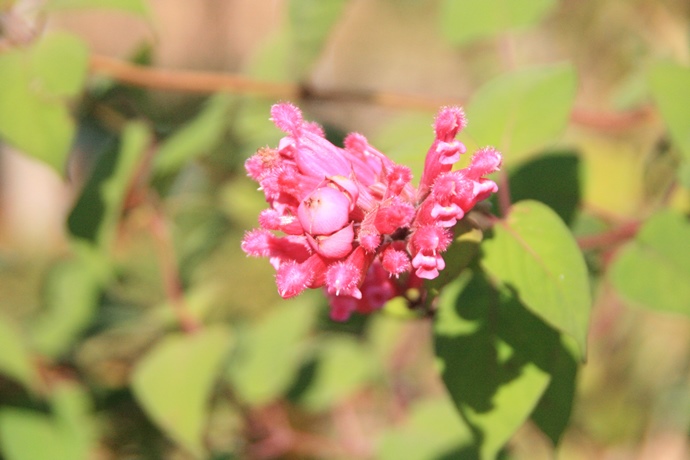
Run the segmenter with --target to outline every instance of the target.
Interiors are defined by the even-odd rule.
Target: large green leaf
[[[591,296],[587,270],[582,254],[567,227],[551,209],[540,202],[528,200],[516,203],[505,220],[498,221],[493,230],[493,236],[482,243],[483,254],[482,264],[490,274],[504,285],[514,290],[526,307],[557,329],[574,338],[578,346],[580,355],[584,358],[591,305]]]
[[[0,374],[10,377],[21,383],[28,388],[33,388],[37,381],[37,376],[29,353],[22,336],[16,326],[8,319],[0,315],[0,353]]]
[[[472,98],[466,108],[468,120],[467,134],[479,145],[493,145],[503,153],[506,162],[515,162],[556,140],[567,124],[576,92],[576,76],[573,67],[569,63],[524,69],[502,75],[481,87]]]
[[[63,174],[64,165],[75,130],[75,125],[63,103],[59,100],[40,93],[30,85],[33,77],[21,51],[10,51],[0,55],[0,125],[0,137],[25,153],[49,165],[59,174]]]
[[[370,349],[366,345],[347,335],[333,335],[322,339],[318,345],[319,353],[314,377],[307,389],[299,398],[300,403],[313,411],[323,411],[352,395],[370,379],[374,370],[375,361]]]
[[[48,12],[55,11],[77,9],[100,9],[104,8],[109,9],[114,9],[135,14],[146,17],[150,14],[147,4],[144,0],[49,0],[44,7]]]
[[[208,415],[207,405],[215,382],[219,376],[220,367],[229,352],[231,335],[227,329],[219,327],[205,329],[189,335],[171,334],[165,337],[139,361],[133,373],[132,388],[137,399],[150,417],[163,431],[197,457],[201,458],[204,454],[202,435]]]
[[[435,460],[458,450],[467,445],[472,443],[472,433],[467,425],[454,409],[452,401],[445,398],[430,400],[425,400],[414,403],[409,409],[408,416],[401,426],[396,426],[384,432],[377,450],[376,458],[380,460],[395,460],[404,459],[427,460]]]
[[[526,28],[539,22],[557,2],[553,0],[484,0],[480,1],[468,0],[445,0],[441,5],[440,13],[443,32],[448,39],[457,44],[463,44],[479,38],[486,38],[506,32],[511,29]]]
[[[515,202],[530,199],[539,201],[547,205],[555,211],[563,221],[569,224],[573,222],[581,200],[582,192],[580,165],[580,160],[575,152],[548,152],[522,164],[510,173],[509,183],[511,199]]]
[[[82,389],[70,383],[60,383],[51,394],[52,416],[26,409],[10,408],[0,408],[0,437],[2,441],[0,449],[7,460],[62,459],[77,460],[85,460],[92,457],[94,436],[93,421],[89,414],[91,410],[89,398]]]
[[[229,367],[229,378],[234,390],[240,399],[250,405],[264,405],[286,392],[298,373],[304,355],[307,337],[313,326],[316,318],[314,306],[304,302],[305,297],[300,297],[277,308],[246,332],[242,339],[236,357]]]
[[[443,380],[461,414],[473,428],[477,455],[484,460],[494,458],[505,444],[532,413],[550,382],[554,356],[560,349],[560,335],[525,309],[509,289],[495,290],[481,272],[466,272],[463,276],[445,288],[439,300],[439,308],[434,326],[436,354],[440,361]]]
[[[637,305],[656,310],[690,315],[690,223],[686,217],[673,211],[664,211],[650,218],[637,234],[636,238],[620,251],[610,269],[609,276],[615,287],[624,298]]]
[[[672,63],[657,63],[651,69],[649,76],[649,82],[651,91],[657,106],[673,140],[681,151],[686,161],[690,161],[690,68]]]
[[[164,175],[176,172],[190,161],[207,153],[220,142],[227,120],[231,98],[226,94],[218,94],[210,98],[202,112],[162,143],[156,153],[152,167],[154,175]]]
[[[29,55],[31,72],[34,77],[31,81],[31,85],[46,94],[53,96],[77,96],[81,91],[85,82],[88,65],[88,50],[86,44],[80,39],[74,35],[65,33],[52,33],[36,43]]]

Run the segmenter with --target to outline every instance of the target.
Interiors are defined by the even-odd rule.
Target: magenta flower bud
[[[358,287],[362,274],[358,268],[354,264],[346,262],[336,262],[329,267],[326,273],[326,286],[329,293],[338,296],[342,294],[353,297],[361,300],[362,294]]]
[[[382,251],[381,258],[381,262],[384,269],[389,273],[397,278],[401,274],[407,272],[411,269],[411,262],[408,253],[404,248],[405,244],[399,241],[389,245]]]
[[[302,226],[306,232],[316,235],[327,235],[335,232],[344,227],[347,223],[350,210],[350,200],[341,192],[332,187],[325,186],[317,189],[301,202],[297,210],[297,216]]]
[[[378,232],[382,234],[392,234],[399,228],[408,227],[415,215],[415,208],[409,204],[399,199],[394,199],[389,202],[384,204],[377,210],[375,220],[375,226]]]
[[[352,251],[354,236],[353,223],[330,235],[322,235],[312,236],[307,233],[307,238],[314,251],[327,258],[339,258],[344,257]]]
[[[263,148],[245,162],[248,175],[257,182],[269,205],[259,216],[260,228],[246,233],[242,243],[242,250],[250,256],[267,257],[276,271],[276,283],[281,296],[287,298],[297,295],[304,290],[323,287],[329,299],[332,319],[343,322],[354,312],[366,314],[382,307],[388,300],[412,288],[419,289],[422,297],[426,297],[423,280],[436,278],[446,265],[442,255],[452,242],[451,227],[479,202],[497,190],[496,184],[486,177],[501,166],[501,154],[489,146],[477,151],[467,167],[456,171],[451,169],[467,148],[454,137],[466,126],[465,114],[460,107],[446,107],[440,111],[434,122],[435,139],[428,151],[418,190],[411,184],[412,174],[408,167],[397,164],[370,144],[363,135],[355,133],[346,136],[344,149],[328,142],[320,125],[303,120],[302,111],[289,103],[280,103],[271,108],[271,116],[276,126],[286,133],[276,148]]]
[[[299,294],[307,288],[312,276],[308,268],[305,264],[299,264],[294,261],[290,261],[281,265],[278,269],[276,275],[276,282],[278,287],[278,291],[281,297],[286,298],[294,297]]]
[[[455,138],[459,131],[460,131],[466,127],[467,123],[464,111],[459,107],[443,107],[437,116],[434,123],[434,128],[437,138],[442,141],[448,142]]]

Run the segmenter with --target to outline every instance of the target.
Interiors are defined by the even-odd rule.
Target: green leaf
[[[65,354],[78,336],[89,323],[95,311],[100,292],[100,282],[92,266],[79,259],[75,258],[55,266],[48,275],[44,289],[44,311],[32,325],[31,334],[33,346],[42,354],[53,358]]]
[[[673,63],[659,62],[652,67],[649,73],[649,80],[650,90],[673,141],[682,152],[686,161],[690,161],[690,118],[689,114],[690,102],[690,68]]]
[[[304,355],[307,336],[313,327],[316,317],[315,307],[301,297],[293,301],[287,302],[271,312],[257,324],[250,328],[242,338],[236,357],[229,367],[229,378],[234,390],[242,401],[250,405],[259,406],[270,402],[286,392],[298,373]]]
[[[568,64],[554,65],[524,69],[502,75],[481,87],[472,98],[466,108],[468,121],[466,132],[478,145],[493,145],[503,153],[506,162],[515,162],[522,159],[556,140],[567,124],[576,92],[576,76],[573,67]]]
[[[415,403],[410,407],[408,416],[401,426],[396,426],[384,432],[378,448],[376,458],[380,460],[395,460],[404,459],[427,460],[435,460],[446,454],[472,442],[472,433],[467,425],[454,408],[451,400],[444,399],[425,400]]]
[[[434,133],[430,123],[430,118],[428,114],[409,114],[396,117],[384,126],[382,130],[374,137],[372,145],[387,155],[396,162],[410,167],[417,181],[421,178],[426,154],[434,140]]]
[[[319,57],[326,40],[333,26],[341,16],[342,11],[347,2],[346,0],[331,0],[325,2],[321,0],[290,0],[289,5],[290,35],[293,47],[290,69],[293,76],[299,79],[303,78],[310,70],[315,59]]]
[[[0,412],[0,435],[3,441],[0,445],[4,457],[8,460],[25,460],[46,459],[50,458],[61,459],[74,458],[68,456],[68,449],[65,443],[50,417],[40,413],[27,410],[11,408],[2,408]]]
[[[569,423],[575,395],[578,366],[576,358],[576,353],[571,351],[567,344],[562,342],[561,346],[554,347],[550,371],[552,377],[548,387],[544,393],[531,417],[537,426],[547,435],[554,445],[558,444]]]
[[[75,9],[114,9],[146,17],[150,15],[149,8],[144,0],[49,0],[43,8],[48,12]]]
[[[368,347],[350,336],[344,335],[335,335],[326,337],[318,343],[319,354],[314,378],[307,390],[300,397],[300,402],[310,410],[317,411],[324,411],[356,392],[373,374],[375,361]]]
[[[591,305],[591,297],[587,270],[582,254],[567,227],[550,207],[535,201],[522,201],[514,205],[505,220],[498,221],[493,229],[493,238],[485,239],[482,245],[484,255],[482,262],[488,273],[508,287],[514,290],[524,305],[552,326],[574,338],[582,358],[586,355],[586,341]]]
[[[70,97],[78,95],[82,90],[85,82],[88,66],[89,53],[86,44],[80,39],[74,35],[65,33],[52,33],[36,43],[30,54],[32,73],[35,77],[31,82],[32,86],[36,85],[38,89],[50,95]]]
[[[90,416],[91,405],[87,395],[82,389],[73,384],[62,382],[56,386],[51,394],[51,402],[53,416],[25,409],[7,408],[0,409],[0,437],[3,441],[0,445],[0,449],[7,460],[61,459],[84,460],[92,457],[93,444],[94,438],[93,421]]]
[[[484,0],[480,1],[466,0],[445,0],[441,5],[440,15],[443,32],[450,41],[456,44],[463,44],[477,39],[490,37],[506,32],[511,29],[526,28],[536,24],[542,19],[557,2],[553,0]]]
[[[154,175],[165,175],[173,173],[183,167],[186,163],[207,153],[220,142],[227,120],[231,99],[227,94],[217,94],[209,99],[204,109],[192,120],[163,142],[156,153],[152,167]]]
[[[33,388],[37,381],[37,376],[28,351],[20,332],[10,320],[0,314],[0,351],[0,374],[10,377],[21,383],[27,388]]]
[[[439,308],[434,326],[434,338],[436,353],[442,367],[442,378],[459,411],[474,431],[476,450],[481,459],[493,459],[533,411],[550,382],[550,363],[554,348],[558,349],[559,335],[524,308],[508,290],[497,292],[482,273],[468,273],[446,287],[439,300]]]
[[[135,396],[152,420],[167,434],[191,453],[200,458],[204,456],[202,436],[208,414],[207,405],[213,387],[219,375],[220,367],[227,355],[231,344],[229,330],[219,327],[205,329],[190,335],[172,334],[165,337],[139,361],[133,373],[132,388]]]
[[[119,148],[110,148],[103,153],[83,191],[68,218],[68,228],[73,236],[86,240],[102,248],[107,248],[112,240],[116,230],[116,225],[119,220],[123,204],[135,173],[143,158],[145,150],[149,145],[151,140],[151,135],[145,124],[137,122],[132,122],[125,126]]]
[[[574,221],[582,196],[580,159],[574,152],[550,152],[540,156],[521,165],[510,174],[509,182],[511,199],[515,202],[531,199],[539,201],[545,204],[555,211],[563,221],[570,225]]]
[[[75,125],[64,103],[53,96],[44,93],[31,84],[36,77],[31,71],[31,66],[26,63],[30,57],[18,50],[13,50],[0,55],[0,127],[0,137],[26,154],[49,165],[61,176],[64,172],[64,164],[68,155],[75,131]]]
[[[686,217],[678,213],[669,210],[663,211],[649,219],[639,231],[635,239],[620,250],[609,272],[610,279],[617,290],[628,301],[636,305],[659,311],[690,315],[690,247],[690,223]]]

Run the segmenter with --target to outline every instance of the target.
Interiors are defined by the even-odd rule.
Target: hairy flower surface
[[[276,282],[279,294],[287,299],[308,289],[324,287],[331,303],[331,318],[345,321],[353,312],[368,313],[382,307],[387,301],[411,288],[422,289],[422,279],[435,279],[446,265],[442,255],[452,241],[451,228],[480,201],[486,199],[497,190],[496,184],[485,176],[500,169],[502,156],[490,146],[476,151],[467,168],[451,170],[467,148],[455,137],[466,125],[465,113],[458,107],[442,107],[434,123],[435,139],[427,153],[422,177],[418,189],[411,185],[412,175],[409,168],[397,164],[369,144],[364,136],[354,133],[347,136],[344,149],[328,142],[320,125],[304,121],[300,109],[288,103],[273,105],[271,112],[272,120],[286,135],[276,148],[262,148],[245,162],[248,175],[259,183],[269,205],[259,216],[260,228],[246,233],[241,248],[250,256],[269,258],[276,271]]]

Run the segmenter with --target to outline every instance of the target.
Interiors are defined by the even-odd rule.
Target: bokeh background
[[[407,317],[397,309],[338,325],[329,321],[322,293],[313,291],[286,302],[279,298],[268,261],[246,258],[239,245],[244,232],[256,226],[264,198],[244,173],[243,161],[259,147],[276,144],[281,135],[268,119],[270,104],[290,97],[338,143],[347,131],[358,131],[394,159],[412,166],[417,178],[433,136],[431,121],[439,105],[468,103],[479,89],[497,77],[534,66],[571,63],[577,76],[577,89],[567,127],[549,142],[525,152],[503,152],[508,173],[555,152],[571,159],[565,178],[537,165],[528,178],[576,199],[568,223],[588,259],[594,295],[587,364],[580,369],[571,421],[558,449],[558,459],[682,459],[690,457],[690,318],[641,307],[617,292],[606,270],[640,223],[661,208],[690,212],[688,190],[675,182],[682,157],[653,103],[647,79],[655,62],[690,63],[690,4],[685,0],[542,0],[532,16],[513,23],[506,16],[519,15],[509,1],[485,3],[497,29],[475,29],[465,1],[439,0],[194,0],[56,2],[0,1],[0,55],[60,31],[75,35],[88,46],[90,65],[84,88],[66,101],[77,127],[67,166],[58,172],[0,138],[0,367],[0,451],[7,460],[37,458],[149,459],[160,458],[448,458],[469,436],[437,374],[429,320]],[[148,179],[130,175],[104,261],[84,252],[82,239],[94,231],[90,177],[106,163],[133,119],[151,135],[141,153],[153,162],[164,147],[170,161]],[[554,458],[554,446],[528,422],[508,445],[504,458]],[[167,71],[180,86],[176,90],[147,73],[148,83],[127,83],[131,67],[113,71],[113,61]],[[205,91],[196,88],[189,72],[246,76],[249,86],[214,80]],[[169,332],[204,323],[206,332],[195,342]],[[188,392],[167,388],[194,373]],[[156,411],[179,410],[167,426]],[[257,87],[256,82],[290,83],[287,87]],[[153,359],[149,352],[166,340],[166,349]],[[97,282],[84,273],[106,273]]]

